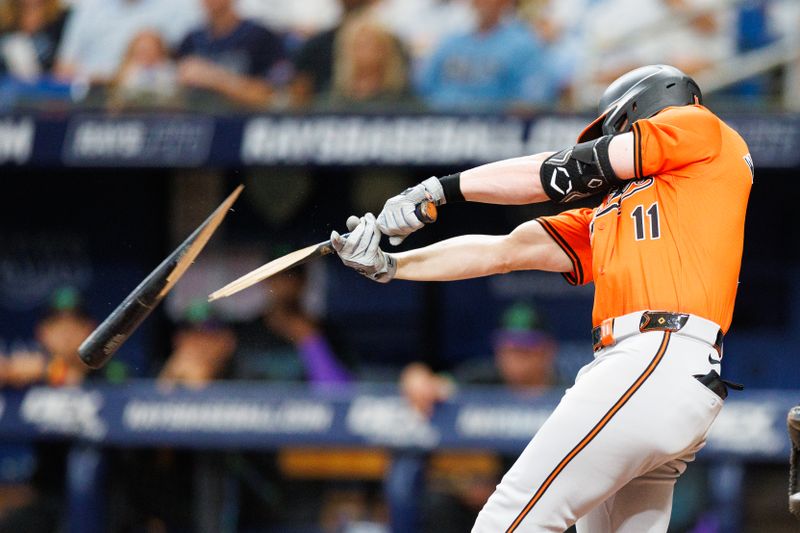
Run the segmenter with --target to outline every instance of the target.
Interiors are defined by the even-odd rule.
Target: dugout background
[[[380,210],[384,196],[419,181],[420,177],[454,171],[445,167],[363,167],[298,169],[279,167],[212,169],[5,169],[0,238],[2,242],[0,284],[0,337],[6,345],[24,340],[53,290],[68,283],[82,290],[90,313],[103,317],[208,214],[220,197],[240,182],[247,185],[246,191],[207,249],[212,257],[230,249],[246,249],[267,258],[326,239],[332,229],[342,230],[348,214]],[[399,367],[423,354],[430,361],[446,363],[491,351],[489,341],[500,309],[517,295],[530,296],[546,309],[554,335],[565,342],[585,343],[590,318],[591,290],[569,287],[558,275],[510,275],[503,281],[481,279],[446,284],[398,282],[387,286],[374,285],[352,275],[333,258],[319,260],[326,282],[320,286],[321,309],[342,331],[367,366]],[[758,169],[749,204],[743,264],[734,320],[726,348],[726,373],[756,388],[795,388],[791,342],[797,338],[798,281],[798,228],[792,221],[796,192],[791,185],[796,169]],[[528,219],[559,210],[549,205],[512,207],[454,205],[443,208],[439,222],[414,235],[401,249],[420,246],[464,233],[502,234]],[[134,375],[151,376],[167,345],[165,337],[181,310],[165,305],[124,350],[137,367]],[[204,272],[214,266],[201,255],[197,267]],[[352,318],[371,319],[352,332]],[[380,327],[381,335],[369,332]]]
[[[284,164],[249,166],[212,157],[197,167],[111,165],[71,167],[52,162],[42,165],[34,157],[22,165],[7,165],[3,170],[3,206],[0,216],[0,345],[7,352],[32,341],[32,332],[55,289],[68,284],[80,290],[89,313],[101,319],[239,183],[246,183],[245,193],[171,298],[161,306],[114,358],[126,366],[127,379],[114,385],[125,389],[129,380],[154,378],[171,351],[171,336],[193,299],[269,258],[327,238],[332,229],[342,230],[348,214],[379,210],[385,198],[425,177],[459,170],[474,163],[432,164]],[[509,303],[524,299],[545,310],[547,322],[559,342],[558,370],[569,378],[590,358],[589,335],[592,287],[572,288],[556,274],[524,273],[445,284],[396,282],[386,286],[370,283],[346,269],[332,256],[315,262],[312,304],[338,334],[337,340],[361,384],[380,383],[392,387],[402,365],[419,359],[443,370],[469,358],[490,356],[492,335],[500,313]],[[767,168],[758,167],[749,206],[741,280],[731,334],[726,339],[726,377],[745,383],[749,389],[797,391],[796,350],[800,286],[798,280],[798,230],[792,219],[797,196],[792,184],[796,170],[790,158],[782,167],[771,154]],[[785,510],[786,463],[757,454],[754,450],[740,450],[741,455],[712,454],[695,465],[679,483],[672,532],[702,524],[705,516],[735,516],[743,531],[792,531],[795,525]],[[212,443],[202,452],[115,444],[104,449],[111,479],[94,490],[111,490],[99,511],[81,517],[118,531],[137,517],[112,518],[118,509],[136,513],[118,499],[134,498],[134,509],[167,509],[174,520],[196,524],[204,500],[197,497],[198,476],[211,476],[219,464],[231,465],[229,451],[215,451]],[[367,448],[367,455],[382,465],[344,479],[283,477],[279,485],[286,498],[288,519],[298,524],[309,518],[297,507],[320,505],[306,496],[346,485],[368,501],[378,523],[385,520],[394,501],[385,495],[383,484],[391,471],[387,448]],[[412,236],[404,247],[419,246],[464,233],[505,233],[529,218],[558,211],[550,205],[512,207],[453,205],[442,208],[439,222]],[[244,320],[264,302],[251,295],[217,309],[224,320]],[[251,451],[242,456],[251,464],[270,463],[273,452]],[[55,487],[69,480],[69,461],[54,465]],[[2,447],[13,452],[27,440],[5,436]],[[174,454],[170,469],[158,470],[161,453]],[[243,510],[259,506],[242,495]],[[244,518],[270,521],[269,516],[244,514]],[[68,507],[68,491],[59,498]]]

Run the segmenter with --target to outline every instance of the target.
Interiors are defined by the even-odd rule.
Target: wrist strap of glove
[[[460,187],[460,173],[457,173],[437,178],[440,183],[443,190],[443,195],[446,202],[454,203],[466,201]],[[445,201],[442,202],[444,205]]]
[[[397,262],[395,257],[390,254],[383,252],[385,259],[385,267],[371,275],[366,276],[376,281],[382,283],[387,283],[395,277],[397,269]]]

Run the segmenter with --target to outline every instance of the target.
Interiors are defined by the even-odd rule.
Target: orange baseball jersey
[[[641,310],[659,310],[694,314],[716,322],[726,332],[731,322],[742,254],[745,213],[753,176],[753,164],[746,143],[736,132],[702,105],[669,107],[653,117],[633,124],[635,177],[620,188],[611,190],[596,209],[573,209],[558,215],[537,219],[571,259],[574,268],[564,276],[572,284],[596,283],[592,325],[598,325],[605,319]]]

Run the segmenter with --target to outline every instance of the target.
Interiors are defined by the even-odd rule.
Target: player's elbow
[[[497,246],[497,267],[498,273],[505,273],[523,270],[554,270],[553,259],[558,257],[561,250],[555,243],[544,231],[539,223],[534,220],[521,225],[509,234],[501,238]]]
[[[506,274],[515,270],[511,258],[505,256],[498,259],[497,263],[494,269],[492,269],[494,274]]]

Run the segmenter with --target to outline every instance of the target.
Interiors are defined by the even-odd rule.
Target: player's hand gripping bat
[[[309,246],[293,252],[269,262],[255,270],[237,279],[209,295],[209,301],[211,301],[230,296],[274,275],[322,256],[334,253],[332,242],[329,240]],[[425,201],[416,206],[415,214],[419,220],[427,224],[435,222],[438,216],[436,206],[433,202]],[[348,233],[341,236],[346,238]]]
[[[800,436],[800,405],[791,408],[787,416],[787,427],[791,443],[790,471],[789,480],[789,508],[790,512],[800,519],[800,481],[798,478],[798,468],[800,468]]]
[[[102,367],[129,337],[166,295],[189,267],[201,251],[220,224],[243,189],[241,184],[228,197],[181,245],[141,282],[105,320],[101,323],[79,347],[79,356],[86,365],[95,369]]]

